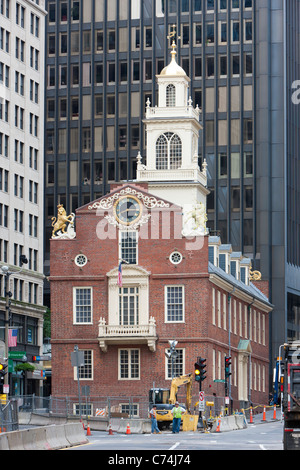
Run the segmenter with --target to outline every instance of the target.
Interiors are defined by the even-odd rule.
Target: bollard
[[[253,424],[253,411],[251,406],[250,408],[250,422],[249,420],[250,424]]]
[[[266,408],[264,405],[263,417],[262,421],[266,421]]]

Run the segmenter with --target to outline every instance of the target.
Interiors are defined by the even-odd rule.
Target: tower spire
[[[177,54],[176,50],[177,46],[175,41],[176,33],[176,25],[174,24],[173,23],[172,28],[173,28],[169,35],[168,34],[167,39],[171,39],[173,38],[171,47],[172,47],[171,55],[172,59],[172,61],[175,61],[176,55]],[[182,38],[179,35],[177,38],[178,40]]]

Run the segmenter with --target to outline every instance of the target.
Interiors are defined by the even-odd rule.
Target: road
[[[147,459],[151,459],[154,455],[165,455],[167,451],[174,455],[192,455],[197,451],[202,450],[210,451],[221,450],[283,450],[282,438],[283,430],[283,424],[279,419],[278,421],[259,423],[261,424],[249,424],[247,428],[242,430],[226,432],[206,434],[202,432],[182,432],[174,435],[170,431],[166,431],[159,435],[143,434],[116,434],[110,435],[106,432],[92,431],[88,444],[65,450],[97,450],[106,451],[104,455],[108,463],[120,463],[116,460],[123,458],[126,455],[137,456],[139,451],[146,451]],[[115,461],[108,462],[108,459],[114,459]],[[174,461],[172,466],[177,466]],[[142,466],[142,461],[139,466]]]

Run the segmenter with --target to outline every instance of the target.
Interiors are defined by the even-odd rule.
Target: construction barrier
[[[2,433],[0,436],[0,450],[55,450],[63,448],[87,443],[88,439],[85,437],[81,423],[70,423],[72,424],[56,425],[27,429],[20,431],[14,431],[6,433]]]
[[[243,429],[247,427],[247,423],[245,421],[243,414],[238,414],[240,415],[221,416],[217,418],[214,422],[212,427],[211,432],[223,432],[235,430]]]
[[[34,439],[34,445],[29,435],[24,438],[24,443],[18,435],[18,431],[0,434],[0,438],[9,434],[11,435],[12,445],[5,436],[0,443],[0,449],[12,446],[17,449],[27,448],[57,448],[58,442],[64,442],[63,448],[74,444],[67,439],[64,426],[71,425],[80,426],[81,436],[85,434],[86,427],[88,425],[87,436],[91,435],[91,430],[108,432],[109,434],[118,433],[129,434],[129,429],[131,434],[146,434],[151,433],[151,420],[147,419],[133,418],[129,419],[117,417],[89,416],[87,422],[84,418],[85,427],[84,422],[75,417],[68,419],[65,417],[51,415],[43,415],[31,413],[23,413],[21,424],[26,424],[38,426],[42,426],[47,429],[46,439],[43,435],[39,441],[42,431]],[[247,422],[245,414],[246,411],[250,412],[250,424],[253,424],[253,410],[259,408],[263,411],[263,419],[259,422],[265,422],[265,414],[267,408],[273,408],[273,420],[276,420],[276,406],[270,406],[258,405],[254,407],[252,406],[235,414],[223,416],[223,411],[218,417],[214,418],[210,415],[209,420],[205,421],[204,432],[216,432],[218,425],[218,419],[220,418],[219,430],[222,432],[240,429],[247,427]],[[197,431],[198,414],[190,416],[184,417],[182,431]],[[79,444],[83,442],[82,439],[76,440]],[[46,441],[49,444],[42,444]],[[34,432],[31,428],[29,431]],[[84,435],[83,439],[87,439]]]
[[[197,427],[199,415],[183,415],[182,418],[182,428],[183,432],[190,431],[196,431],[197,429]]]

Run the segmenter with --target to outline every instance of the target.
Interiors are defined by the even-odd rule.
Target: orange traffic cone
[[[80,419],[81,424],[82,422],[83,430],[85,430],[84,422],[81,420]]]
[[[252,407],[250,407],[250,424],[253,424],[253,414]]]
[[[274,405],[273,414],[273,419],[276,420],[276,405]]]
[[[264,405],[263,417],[262,421],[266,421],[266,408]]]
[[[126,434],[131,434],[130,426],[129,423],[127,425]]]
[[[221,420],[219,417],[218,422],[218,424],[216,430],[216,432],[220,432],[220,428]]]
[[[113,435],[112,427],[111,426],[111,422],[109,425],[109,430],[108,434],[111,435]]]
[[[87,431],[86,435],[89,436],[91,436],[92,435],[90,429],[89,422],[87,425]]]

